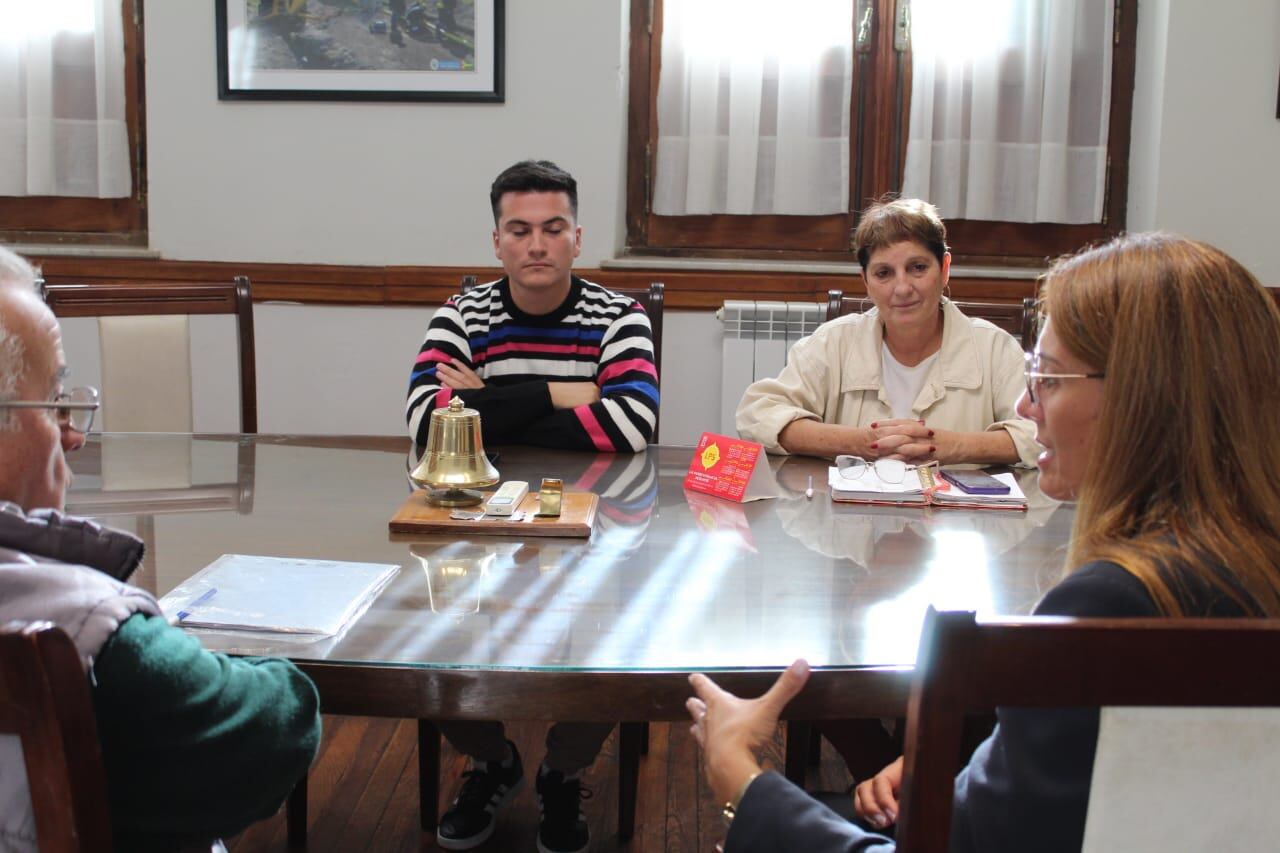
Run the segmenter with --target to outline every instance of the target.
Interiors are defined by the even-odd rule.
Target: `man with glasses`
[[[115,847],[122,850],[167,849],[232,835],[275,812],[310,764],[319,742],[318,695],[309,680],[287,661],[266,659],[232,659],[205,651],[196,639],[168,624],[151,594],[123,583],[141,561],[144,544],[134,536],[61,514],[70,475],[64,454],[82,446],[98,405],[96,391],[87,388],[65,389],[66,367],[57,320],[36,294],[32,266],[0,246],[0,622],[48,620],[65,629],[75,644],[90,684],[106,776]],[[20,743],[14,735],[0,735],[0,837],[16,850],[36,850],[35,827]]]

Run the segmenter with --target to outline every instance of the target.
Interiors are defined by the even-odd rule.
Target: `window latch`
[[[907,52],[910,47],[911,12],[910,7],[910,0],[897,0],[896,5],[894,32],[894,49],[899,52]]]
[[[869,53],[872,47],[872,32],[874,16],[874,0],[858,0],[857,11],[857,19],[855,45],[856,53]]]

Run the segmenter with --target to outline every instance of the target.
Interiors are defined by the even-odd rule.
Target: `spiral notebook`
[[[159,604],[166,617],[182,627],[297,635],[318,639],[336,635],[362,614],[398,571],[399,565],[225,554],[160,599]]]

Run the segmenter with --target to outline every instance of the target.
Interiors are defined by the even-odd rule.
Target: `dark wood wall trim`
[[[319,264],[273,264],[95,258],[41,257],[33,254],[30,259],[41,267],[49,283],[102,282],[230,281],[236,275],[247,275],[253,283],[254,302],[283,301],[314,305],[411,305],[435,307],[456,293],[464,275],[474,275],[481,281],[491,281],[503,274],[499,267],[372,267]],[[769,299],[827,303],[827,290],[842,290],[850,296],[865,293],[859,276],[813,273],[748,272],[597,269],[586,267],[574,270],[578,275],[611,287],[647,287],[652,280],[666,283],[666,307],[680,310],[713,311],[727,299]],[[1024,297],[1036,295],[1036,270],[1028,270],[1022,278],[970,278],[953,275],[949,286],[953,298],[978,302],[1021,302]],[[1270,290],[1280,303],[1280,286]]]
[[[229,281],[238,274],[251,278],[255,301],[289,301],[312,304],[437,306],[457,291],[463,275],[475,275],[483,282],[502,275],[498,267],[312,265],[32,256],[49,283],[118,282]],[[840,289],[851,295],[863,293],[861,279],[852,275],[807,273],[584,269],[575,270],[581,276],[617,288],[644,288],[652,280],[666,283],[666,306],[673,309],[714,310],[727,299],[791,300],[825,302],[828,289]],[[1029,270],[1023,279],[951,278],[950,291],[956,299],[1017,302],[1035,293],[1035,273]]]

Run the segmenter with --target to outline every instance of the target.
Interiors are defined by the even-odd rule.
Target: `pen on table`
[[[214,596],[217,591],[217,587],[211,587],[186,605],[185,607],[176,614],[175,622],[180,623],[191,615],[192,610],[196,607],[206,602]]]
[[[806,499],[811,500],[813,496],[813,479],[811,474],[808,478],[808,482],[807,487],[805,493]]]

